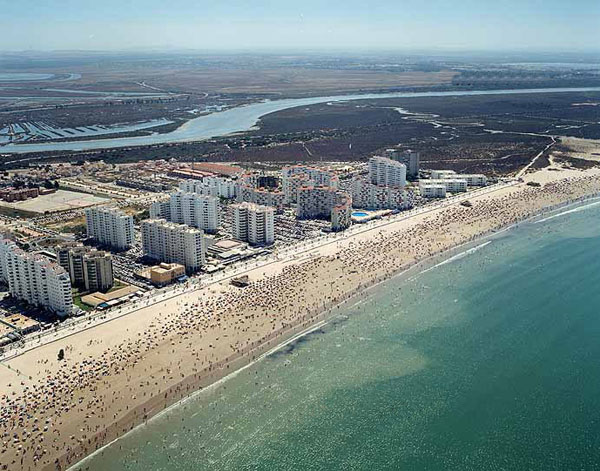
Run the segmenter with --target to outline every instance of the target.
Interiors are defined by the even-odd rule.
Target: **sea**
[[[149,421],[72,468],[106,471],[223,470],[600,470],[600,201],[589,201],[577,207],[567,208],[481,241],[415,274],[396,277],[359,296],[353,304],[339,309],[323,325],[217,385],[200,392]]]

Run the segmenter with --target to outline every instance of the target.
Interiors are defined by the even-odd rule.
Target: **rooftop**
[[[205,171],[226,176],[241,175],[245,171],[240,167],[231,165],[205,162],[200,163],[196,163],[192,164],[192,170],[196,170]]]
[[[37,326],[40,324],[34,320],[17,313],[14,314],[11,314],[1,319],[2,321],[11,325],[18,329],[26,329]]]

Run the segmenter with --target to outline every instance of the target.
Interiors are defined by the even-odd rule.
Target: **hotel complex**
[[[401,210],[413,208],[414,203],[413,193],[408,191],[401,187],[393,187],[377,185],[371,183],[362,178],[355,178],[352,183],[352,203],[354,207],[359,208],[372,210],[389,209]]]
[[[274,208],[266,206],[259,205],[252,203],[245,202],[232,205],[232,233],[234,238],[239,240],[248,242],[252,245],[271,245],[274,241]]]
[[[301,186],[321,186],[334,188],[338,188],[339,182],[337,175],[325,170],[312,167],[296,165],[297,166],[284,167],[281,172],[282,174],[282,188],[287,204],[296,203],[298,198],[298,191]]]
[[[178,263],[185,266],[187,272],[193,272],[199,269],[205,262],[206,244],[202,230],[160,219],[150,219],[141,222],[143,250],[144,254],[161,262],[172,263]]]
[[[102,208],[94,207],[85,210],[87,233],[88,237],[92,238],[102,245],[109,246],[117,250],[125,250],[131,247],[134,242],[134,228],[133,217],[126,214],[118,209],[110,208]]]
[[[303,186],[298,189],[297,219],[330,219],[332,223],[332,230],[342,230],[348,227],[351,223],[352,198],[349,194],[332,187],[314,186]]]

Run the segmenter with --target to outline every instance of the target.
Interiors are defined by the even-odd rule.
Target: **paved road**
[[[8,360],[40,346],[54,342],[102,324],[136,312],[156,304],[242,275],[256,269],[287,260],[292,261],[312,257],[311,252],[344,239],[396,223],[416,216],[433,212],[442,208],[452,206],[469,199],[498,191],[519,184],[516,180],[505,182],[475,190],[382,219],[370,221],[366,223],[353,225],[344,232],[330,233],[290,246],[279,249],[269,256],[249,262],[241,262],[213,275],[202,275],[191,279],[183,285],[177,285],[149,292],[141,299],[130,304],[115,309],[95,313],[84,317],[67,319],[56,329],[28,336],[18,345],[11,345],[0,358],[0,362]]]

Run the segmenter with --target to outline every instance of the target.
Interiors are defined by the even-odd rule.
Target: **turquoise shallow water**
[[[324,327],[249,368],[217,388],[202,393],[141,427],[80,465],[81,469],[103,470],[526,470],[600,469],[600,204],[542,222],[524,224],[475,250],[407,280],[392,279],[364,297],[358,304],[344,309]]]

